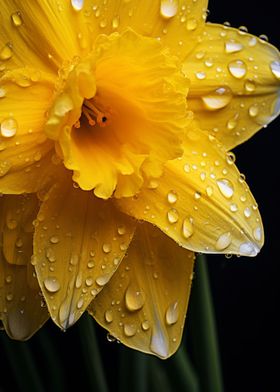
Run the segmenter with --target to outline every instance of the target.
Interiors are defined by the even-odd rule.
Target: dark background
[[[207,256],[216,317],[225,388],[225,392],[246,391],[273,391],[280,390],[279,371],[279,321],[277,320],[279,304],[279,256],[278,252],[280,220],[279,203],[279,166],[280,159],[278,139],[280,120],[276,120],[266,129],[261,131],[253,138],[235,150],[237,165],[242,173],[246,174],[247,181],[259,205],[265,228],[266,240],[264,248],[256,258],[250,259],[234,257],[230,259],[220,256]],[[81,354],[79,326],[74,326],[64,334],[49,321],[42,331],[37,334],[28,344],[37,364],[39,374],[45,382],[46,390],[51,391],[52,380],[46,380],[45,369],[51,359],[46,357],[42,337],[55,345],[55,355],[61,370],[64,385],[68,390],[76,384],[81,391],[91,390],[85,374],[85,359]],[[265,34],[269,37],[269,41],[280,48],[279,21],[279,13],[276,0],[267,0],[258,4],[256,0],[210,0],[208,21],[222,23],[228,20],[233,27],[246,26],[250,32],[256,35]],[[107,375],[111,382],[111,390],[115,392],[120,346],[115,343],[107,343],[106,332],[98,328],[97,332],[106,366]],[[20,389],[13,372],[13,362],[2,349],[0,355],[5,361],[0,370],[0,391],[16,391]],[[188,320],[185,327],[188,335]]]

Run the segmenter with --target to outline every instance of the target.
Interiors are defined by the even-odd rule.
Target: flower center
[[[59,144],[57,150],[61,152],[65,167],[73,171],[73,179],[83,190],[93,190],[96,196],[106,199],[110,197],[132,197],[149,180],[159,177],[162,173],[162,167],[167,160],[174,159],[182,154],[181,143],[185,129],[190,120],[187,118],[186,99],[188,88],[188,82],[177,65],[177,60],[164,50],[156,39],[143,37],[129,30],[120,35],[116,33],[106,36],[102,35],[97,39],[93,52],[70,68],[66,81],[58,91],[46,125],[46,134]]]

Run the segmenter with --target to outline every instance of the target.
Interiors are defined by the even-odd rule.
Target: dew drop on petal
[[[242,50],[243,49],[243,45],[240,43],[233,40],[232,40],[225,42],[225,49],[226,53],[236,53]]]
[[[248,207],[247,206],[244,210],[244,215],[247,219],[248,218],[251,216],[251,209]]]
[[[230,88],[228,87],[221,87],[210,93],[207,95],[202,97],[202,100],[205,106],[208,110],[217,110],[221,109],[225,107],[231,102],[232,98],[232,92]]]
[[[241,255],[250,256],[256,256],[259,252],[259,248],[254,244],[250,242],[245,242],[240,245],[239,250]]]
[[[227,198],[231,198],[233,196],[234,192],[233,186],[231,182],[228,180],[224,178],[220,179],[219,178],[216,182],[218,186],[218,188],[223,196]]]
[[[15,119],[13,118],[6,118],[1,122],[0,129],[1,136],[5,138],[10,138],[15,136],[17,132],[18,126],[18,125]]]
[[[247,67],[245,63],[241,60],[236,60],[231,62],[230,62],[228,66],[228,69],[232,76],[238,79],[240,79],[244,77],[246,75],[247,71]]]
[[[84,5],[84,0],[71,0],[71,4],[74,10],[77,11],[81,11]]]
[[[167,212],[167,218],[169,223],[172,224],[176,223],[178,221],[179,217],[178,213],[176,209],[173,208],[171,209]]]
[[[141,324],[142,330],[144,331],[148,331],[150,327],[150,324],[148,320],[144,320]]]
[[[198,24],[197,20],[195,18],[192,18],[188,19],[186,23],[186,27],[188,31],[193,31],[197,28]]]
[[[105,311],[104,317],[107,323],[111,323],[113,320],[113,312],[112,310],[109,310]]]
[[[60,284],[58,280],[54,277],[49,277],[44,280],[44,285],[47,290],[52,293],[58,292],[60,288]]]
[[[12,48],[11,50],[11,46],[10,44],[6,44],[0,51],[0,60],[1,60],[5,61],[10,59],[13,55]]]
[[[256,227],[258,228],[255,228],[253,232],[253,237],[254,235],[255,240],[260,241],[262,240],[262,231],[261,227]]]
[[[11,16],[11,19],[14,26],[17,27],[21,26],[23,22],[22,19],[21,14],[18,10],[18,12],[14,12]]]
[[[169,204],[175,204],[177,201],[177,193],[174,191],[170,191],[167,195],[167,199]]]
[[[133,287],[129,286],[126,291],[125,296],[125,302],[126,306],[129,311],[136,311],[141,309],[144,305],[145,300],[143,295],[141,291],[135,290]]]
[[[123,328],[125,336],[130,337],[134,336],[136,333],[137,329],[135,324],[124,324],[124,327]]]
[[[169,19],[173,17],[177,14],[178,10],[178,1],[176,0],[161,0],[160,9],[161,16],[166,19]]]
[[[111,275],[109,273],[101,275],[96,278],[96,283],[100,286],[104,286],[110,279]]]
[[[272,63],[271,61],[270,68],[272,73],[279,81],[280,79],[280,61],[273,61]]]
[[[178,302],[174,302],[168,307],[165,316],[165,318],[167,325],[171,325],[175,324],[178,320],[179,317]]]
[[[217,251],[221,251],[225,249],[231,244],[232,238],[231,234],[232,233],[228,232],[219,236],[219,237],[216,242],[215,247]]]

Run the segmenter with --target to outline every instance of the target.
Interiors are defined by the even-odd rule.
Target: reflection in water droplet
[[[54,277],[49,277],[44,280],[44,285],[47,290],[52,293],[58,292],[60,288],[60,284],[58,280]]]
[[[132,324],[124,324],[123,328],[125,336],[130,337],[131,337],[135,335],[137,330],[136,325]]]
[[[223,196],[227,198],[231,198],[233,196],[234,192],[233,186],[231,182],[228,180],[224,178],[220,179],[219,178],[216,182],[220,191]]]
[[[79,11],[82,10],[82,9],[84,5],[84,0],[71,0],[71,4],[73,8],[75,11]]]
[[[112,310],[108,310],[106,311],[105,312],[104,317],[106,322],[109,323],[111,323],[113,320],[113,312]]]
[[[221,251],[225,249],[231,244],[232,238],[231,234],[232,233],[228,232],[221,235],[220,236],[216,242],[215,246],[216,250]]]
[[[223,108],[227,106],[231,101],[233,96],[232,93],[231,89],[228,87],[221,87],[210,93],[207,95],[202,97],[202,100],[205,106],[208,110],[218,110]]]
[[[169,19],[173,17],[177,14],[178,8],[178,1],[176,0],[161,0],[160,11],[161,14],[164,18]]]
[[[273,75],[279,80],[280,80],[280,61],[273,61],[272,63],[271,61],[270,68],[271,70]]]
[[[225,49],[226,53],[235,53],[241,51],[243,49],[243,45],[240,43],[233,40],[231,40],[225,43]]]
[[[0,129],[0,133],[2,137],[6,138],[10,138],[15,136],[17,131],[18,127],[16,120],[12,118],[6,118],[1,122]]]
[[[176,209],[173,208],[169,210],[167,214],[167,218],[169,223],[172,224],[176,223],[178,221],[179,217],[178,213]]]
[[[126,291],[125,296],[125,303],[128,310],[132,311],[136,311],[141,309],[144,305],[145,300],[142,292],[134,289],[132,286],[129,286]]]
[[[178,302],[173,302],[168,308],[166,312],[165,318],[166,320],[167,325],[171,325],[175,324],[178,320],[179,316],[178,306]]]
[[[241,60],[236,60],[229,63],[228,68],[228,69],[232,76],[238,79],[240,79],[244,77],[246,75],[247,71],[247,67],[245,63]]]

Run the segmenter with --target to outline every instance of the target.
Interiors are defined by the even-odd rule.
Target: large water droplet
[[[124,327],[123,328],[125,336],[130,337],[134,336],[136,334],[137,328],[135,324],[124,324]]]
[[[20,12],[16,12],[11,15],[11,19],[14,26],[17,27],[21,26],[23,22],[22,21],[21,13]]]
[[[1,122],[0,131],[2,137],[6,138],[10,138],[15,136],[17,131],[18,127],[16,120],[13,118],[6,118]]]
[[[167,196],[168,203],[171,204],[175,204],[177,201],[177,193],[174,191],[170,191]]]
[[[178,320],[179,316],[178,306],[178,302],[175,302],[171,304],[167,309],[165,317],[167,325],[171,325],[175,324]]]
[[[96,282],[99,286],[103,286],[110,280],[111,274],[107,273],[107,274],[100,275],[100,276],[96,278]]]
[[[161,0],[160,11],[161,14],[164,18],[169,19],[173,17],[177,14],[178,8],[178,1],[176,0]]]
[[[245,63],[241,60],[237,60],[230,62],[228,66],[229,71],[234,78],[240,79],[244,77],[246,75],[247,71],[247,67]]]
[[[236,53],[242,50],[243,49],[243,45],[240,43],[236,41],[232,40],[225,42],[225,49],[226,53]]]
[[[60,284],[56,277],[49,277],[44,280],[44,285],[47,290],[52,293],[58,292],[60,288]]]
[[[223,196],[227,198],[231,198],[233,196],[234,192],[233,184],[228,180],[224,178],[220,179],[219,178],[216,182],[220,191]]]
[[[210,93],[207,95],[202,97],[202,100],[208,110],[217,110],[221,109],[225,107],[231,102],[232,98],[232,92],[230,88],[228,87],[221,87]]]
[[[129,286],[126,291],[125,296],[125,302],[127,309],[131,311],[135,311],[139,310],[143,307],[145,300],[143,293],[141,291],[137,290],[131,286]]]
[[[240,254],[247,256],[256,256],[259,252],[259,248],[254,244],[250,242],[244,242],[246,243],[242,243],[239,248]]]
[[[105,311],[104,317],[107,323],[111,323],[113,320],[113,312],[112,310],[109,310]]]
[[[221,251],[225,249],[231,244],[232,238],[230,231],[219,236],[218,240],[216,242],[215,246],[216,250]]]
[[[182,225],[182,233],[183,237],[187,239],[192,236],[193,232],[193,226],[192,219],[190,218],[185,218]]]
[[[151,339],[150,346],[151,351],[163,358],[165,358],[168,356],[169,348],[169,344],[168,340],[165,335],[164,332],[161,327],[159,320],[156,320],[156,322],[153,327]]]
[[[74,10],[77,11],[81,11],[84,5],[84,0],[71,0],[71,4]]]
[[[273,75],[279,80],[280,80],[280,61],[273,61],[272,63],[271,61],[270,68],[271,70]]]
[[[174,208],[170,209],[167,213],[167,218],[169,223],[172,224],[176,223],[177,222],[179,218],[178,211],[175,209]]]
[[[7,44],[1,49],[0,54],[0,60],[1,60],[5,61],[10,59],[13,55],[12,49],[11,48],[11,44]]]

